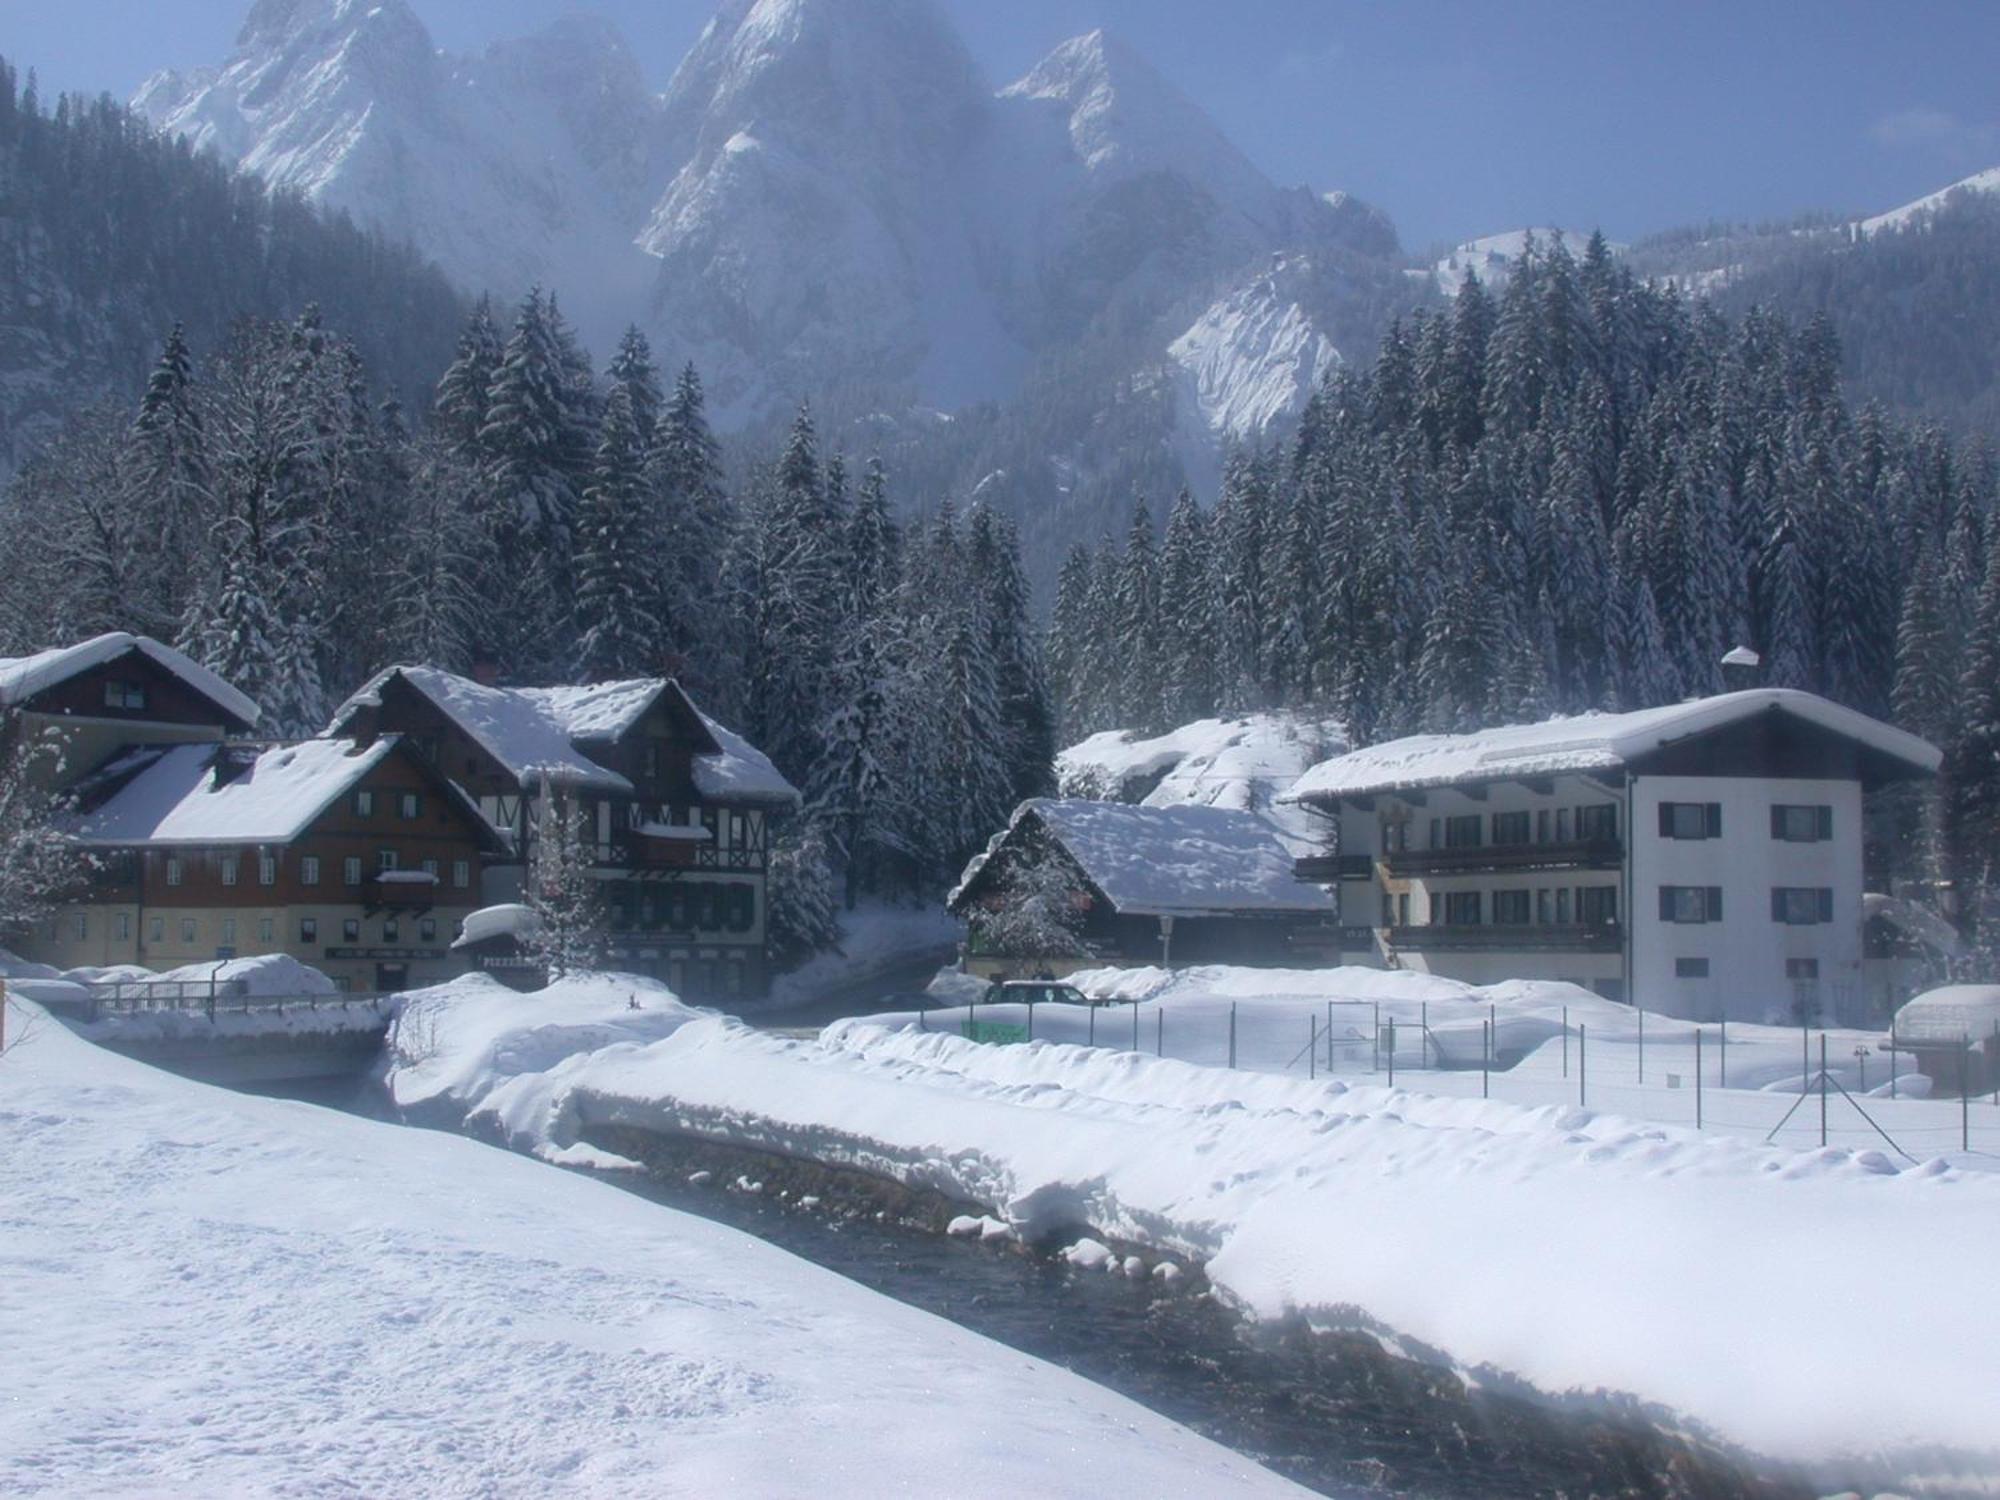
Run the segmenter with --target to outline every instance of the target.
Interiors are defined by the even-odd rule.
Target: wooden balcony
[[[1616,953],[1622,949],[1623,933],[1619,924],[1513,925],[1468,924],[1464,925],[1436,924],[1390,927],[1385,934],[1389,946],[1400,951],[1450,951]]]
[[[1397,878],[1542,870],[1619,869],[1623,860],[1623,841],[1614,838],[1391,852],[1382,858],[1388,874]]]
[[[1326,883],[1341,880],[1364,880],[1373,878],[1373,858],[1365,854],[1327,855],[1301,857],[1295,860],[1294,877],[1301,882]]]

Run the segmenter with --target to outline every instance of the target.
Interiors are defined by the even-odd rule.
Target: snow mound
[[[465,1113],[516,1077],[544,1074],[571,1057],[620,1044],[656,1041],[699,1015],[658,981],[630,975],[605,974],[563,979],[537,992],[518,993],[481,974],[407,994],[388,1036],[385,1081],[396,1104],[404,1110],[443,1105]]]
[[[228,960],[201,962],[150,975],[142,982],[164,985],[206,986],[212,982],[218,991],[239,993],[252,998],[277,998],[327,996],[338,995],[338,988],[329,976],[287,954],[269,954]]]

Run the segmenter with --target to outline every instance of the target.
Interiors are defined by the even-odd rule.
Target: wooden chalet
[[[1295,881],[1292,856],[1272,824],[1253,812],[1199,805],[1152,807],[1078,799],[1035,799],[1022,803],[1002,832],[970,863],[948,900],[949,909],[968,922],[967,970],[996,978],[1064,973],[1100,962],[1144,964],[1209,962],[1254,965],[1310,964],[1333,949],[1335,906],[1328,893]],[[1017,899],[1016,874],[1053,869],[1070,891],[1077,952],[1017,952],[991,940],[985,919]]]
[[[610,922],[609,962],[615,967],[657,976],[685,995],[719,999],[760,993],[766,985],[767,860],[774,818],[798,806],[798,794],[760,751],[700,711],[674,680],[662,678],[547,688],[497,688],[427,666],[401,666],[380,673],[338,711],[330,731],[368,743],[378,735],[398,734],[463,791],[508,838],[508,856],[487,864],[481,906],[518,902],[547,801],[556,795],[582,804]]]

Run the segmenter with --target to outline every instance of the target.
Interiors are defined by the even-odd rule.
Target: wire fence
[[[1138,1052],[1201,1065],[1313,1079],[1330,1078],[1539,1107],[1576,1106],[1647,1122],[1787,1145],[1873,1149],[1905,1163],[1949,1155],[2000,1168],[2000,1033],[1942,1048],[1866,1031],[1694,1023],[1630,1010],[1612,1017],[1510,1012],[1486,1005],[1324,1000],[1310,995],[1232,1000],[979,1005],[919,1018],[918,1024],[1001,1045],[1050,1040]]]

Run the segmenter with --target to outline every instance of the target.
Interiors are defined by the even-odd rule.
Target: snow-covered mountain
[[[1552,226],[1534,226],[1476,238],[1458,245],[1435,263],[1430,274],[1440,292],[1446,296],[1456,292],[1468,273],[1491,291],[1504,286],[1531,239],[1542,248],[1560,238],[1572,254],[1581,254],[1591,234]]]
[[[1009,393],[1036,359],[1075,344],[1098,321],[1158,329],[1150,356],[1165,373],[1189,363],[1167,350],[1203,306],[1269,297],[1271,256],[1394,255],[1395,234],[1380,214],[1343,194],[1278,188],[1140,56],[1103,31],[1066,41],[1013,85],[992,89],[933,0],[726,0],[660,96],[648,92],[625,45],[606,24],[577,20],[467,59],[440,53],[406,0],[259,0],[220,67],[152,78],[135,100],[150,118],[268,179],[414,242],[466,286],[511,298],[535,280],[553,287],[594,342],[636,318],[670,359],[695,358],[721,410],[750,413],[832,380],[903,386],[944,407]],[[1241,435],[1276,411],[1269,339],[1252,336],[1240,355],[1213,348],[1201,359],[1202,421]],[[1316,368],[1336,338],[1302,306],[1258,314],[1284,327],[1279,362]]]
[[[2000,165],[1976,173],[1946,187],[1889,211],[1860,221],[1858,228],[1863,235],[1871,235],[1882,231],[1907,227],[1921,218],[1942,208],[1958,194],[2000,195]]]

